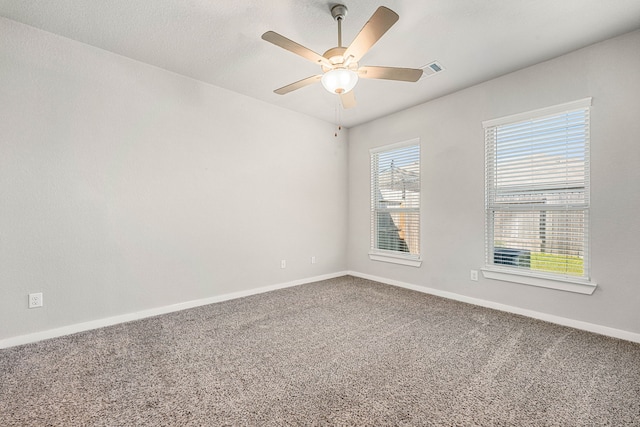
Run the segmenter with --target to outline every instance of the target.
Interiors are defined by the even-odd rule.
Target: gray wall
[[[431,288],[520,308],[637,333],[640,328],[640,281],[637,277],[637,267],[640,262],[638,239],[640,235],[640,190],[640,32],[636,31],[490,81],[416,107],[351,129],[349,143],[349,220],[348,263],[350,270],[359,273]],[[481,278],[479,282],[469,281],[470,269],[478,269],[484,265],[484,139],[482,121],[580,99],[593,96],[591,120],[592,155],[591,176],[591,223],[592,277],[598,284],[595,294],[589,296]],[[369,148],[421,137],[422,161],[422,229],[421,244],[424,261],[419,269],[369,260]]]
[[[0,18],[0,319],[0,339],[188,301],[342,271],[346,270],[347,132],[335,139],[332,125],[82,44]],[[27,310],[27,293],[44,292],[44,308]],[[280,269],[280,259],[287,259],[287,269]],[[311,265],[310,256],[316,256],[317,264]]]
[[[638,256],[640,181],[640,78],[640,32],[635,32],[520,71],[355,128],[335,139],[332,125],[0,18],[0,307],[0,339],[168,305],[347,270],[634,332],[640,332],[640,294],[634,274]],[[592,95],[592,277],[600,284],[593,296],[588,296],[489,280],[469,281],[469,271],[483,265],[483,133],[480,121],[587,97]],[[423,266],[416,268],[370,261],[367,256],[369,241],[369,148],[418,137],[422,140],[423,172]],[[45,308],[27,310],[27,293],[44,292]],[[280,270],[279,259],[288,259],[288,268]],[[310,265],[309,257],[317,256],[318,264]]]

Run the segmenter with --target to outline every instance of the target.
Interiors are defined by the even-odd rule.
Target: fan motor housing
[[[345,59],[343,55],[347,48],[343,47],[335,47],[326,51],[322,56],[329,60],[333,65],[338,66],[344,64],[346,57]],[[355,61],[351,61],[346,68],[353,70],[358,69],[358,63]],[[323,71],[327,72],[330,68],[322,64]]]

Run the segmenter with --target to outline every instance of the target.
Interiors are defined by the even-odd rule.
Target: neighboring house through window
[[[486,267],[483,271],[486,277],[592,294],[595,285],[589,281],[589,145],[590,141],[589,122],[591,98],[485,122],[485,163]]]
[[[382,261],[414,266],[421,266],[420,253],[420,143],[418,139],[407,141],[370,150],[371,170],[371,243],[370,258],[377,261]]]

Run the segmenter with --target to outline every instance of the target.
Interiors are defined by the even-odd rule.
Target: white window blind
[[[486,266],[555,279],[588,279],[589,263],[588,241],[589,205],[589,99],[483,123],[485,127],[486,165]]]
[[[386,253],[402,257],[418,259],[420,252],[420,148],[418,139],[407,142],[371,150],[371,251],[377,253]]]

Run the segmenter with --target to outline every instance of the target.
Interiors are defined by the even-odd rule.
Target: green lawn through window
[[[533,270],[560,273],[581,276],[584,274],[584,263],[583,258],[577,256],[561,255],[536,252],[530,254],[530,269]]]

